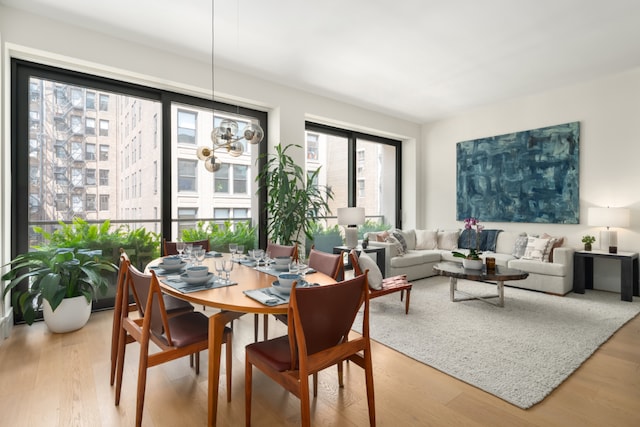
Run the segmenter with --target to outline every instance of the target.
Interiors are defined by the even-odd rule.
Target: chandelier
[[[210,172],[214,173],[220,169],[221,163],[215,155],[215,150],[225,150],[232,156],[237,157],[243,154],[244,150],[244,145],[243,140],[247,140],[249,144],[258,144],[264,139],[264,132],[260,125],[249,122],[247,126],[242,130],[242,134],[238,135],[239,127],[237,121],[227,118],[223,119],[218,127],[215,127],[215,111],[213,120],[214,124],[214,128],[211,133],[211,146],[199,146],[196,153],[198,159],[204,162],[205,169]],[[214,50],[215,42],[214,19],[214,2],[212,2],[211,17],[212,22],[211,33],[212,42],[211,53],[212,101],[214,101]]]
[[[223,119],[218,127],[215,127],[211,133],[212,146],[199,146],[196,152],[198,159],[203,161],[206,170],[213,173],[219,170],[221,166],[219,159],[215,155],[215,150],[226,150],[231,156],[238,157],[244,153],[244,148],[243,139],[253,145],[260,143],[264,137],[264,131],[258,124],[250,123],[243,129],[241,134],[237,135],[239,127],[236,121],[229,119]]]

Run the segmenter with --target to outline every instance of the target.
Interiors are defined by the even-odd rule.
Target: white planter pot
[[[481,270],[483,267],[483,261],[481,260],[476,260],[466,259],[467,258],[463,259],[463,267],[466,269],[477,270]]]
[[[74,331],[81,328],[87,323],[91,313],[92,302],[88,302],[84,296],[69,298],[64,299],[54,312],[47,300],[43,300],[43,313],[45,322],[50,331],[56,333],[64,333]]]

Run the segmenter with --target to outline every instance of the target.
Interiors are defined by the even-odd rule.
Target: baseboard
[[[13,307],[11,307],[6,313],[5,317],[0,318],[0,346],[2,343],[2,341],[10,336],[13,326]]]

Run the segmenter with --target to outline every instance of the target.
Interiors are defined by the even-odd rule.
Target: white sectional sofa
[[[507,285],[521,288],[534,290],[559,295],[564,295],[573,290],[573,260],[574,248],[560,246],[554,248],[551,253],[551,261],[544,261],[533,259],[527,259],[514,255],[514,250],[517,242],[522,244],[520,237],[527,234],[510,231],[499,231],[495,243],[495,251],[483,251],[481,257],[495,257],[497,265],[524,270],[530,274],[525,280],[509,281]],[[402,235],[405,239],[407,248],[406,253],[401,254],[397,242],[377,241],[375,232],[369,234],[369,246],[385,247],[385,272],[388,277],[405,273],[410,281],[435,275],[432,267],[441,261],[462,262],[462,258],[452,256],[452,251],[466,252],[464,249],[457,249],[457,241],[458,231],[437,231],[437,245],[426,245],[433,248],[416,250],[416,246],[424,248],[424,239],[416,238],[416,230],[403,230]],[[418,230],[419,236],[424,236],[425,230]]]

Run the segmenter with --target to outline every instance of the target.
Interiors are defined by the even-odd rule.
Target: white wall
[[[553,91],[472,110],[452,118],[423,126],[422,138],[424,143],[421,161],[426,167],[419,169],[423,173],[417,178],[425,184],[425,196],[418,208],[419,225],[425,228],[458,228],[462,224],[456,221],[456,143],[463,141],[575,121],[580,121],[580,225],[570,225],[518,223],[487,223],[486,227],[565,236],[568,240],[567,245],[578,248],[582,246],[581,237],[588,233],[598,237],[599,229],[587,226],[587,208],[593,206],[629,207],[632,213],[630,229],[618,230],[619,251],[640,251],[640,192],[638,186],[640,175],[638,164],[640,157],[640,68],[632,71]],[[595,279],[600,288],[619,290],[618,262],[614,261],[596,262]]]
[[[59,23],[0,5],[0,44],[2,55],[0,65],[0,136],[1,140],[0,153],[2,195],[0,217],[0,265],[4,265],[10,258],[8,238],[10,234],[10,128],[10,59],[14,57],[188,94],[207,98],[211,98],[211,69],[208,57],[201,62],[167,53],[155,48],[134,44],[128,41]],[[269,113],[269,144],[304,143],[304,121],[310,119],[323,123],[403,140],[403,181],[410,184],[403,189],[403,219],[406,226],[416,226],[416,186],[412,185],[415,180],[417,146],[420,136],[420,128],[418,124],[388,116],[312,94],[285,87],[239,73],[216,68],[214,85],[216,99],[231,101]],[[0,331],[3,318],[9,317],[7,301],[0,308]],[[300,162],[304,162],[304,152],[298,152]]]

